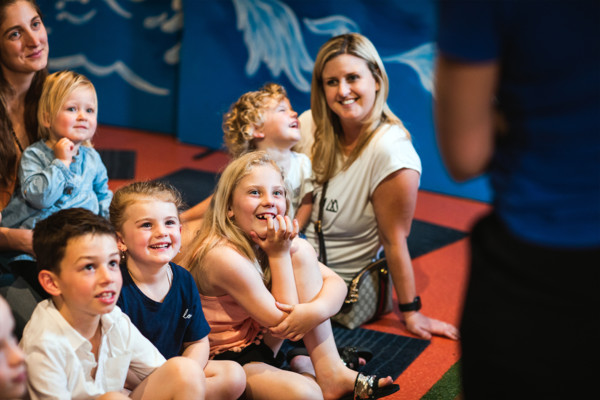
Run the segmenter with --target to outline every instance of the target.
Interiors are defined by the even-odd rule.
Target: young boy
[[[224,141],[230,155],[233,160],[246,153],[257,150],[266,151],[269,155],[280,167],[285,178],[285,182],[291,194],[290,217],[297,218],[301,232],[309,222],[312,208],[312,165],[310,159],[304,154],[295,152],[291,149],[300,141],[301,137],[298,115],[292,108],[285,89],[280,85],[273,83],[267,83],[261,89],[243,94],[231,107],[229,112],[225,114],[223,126],[224,134]],[[196,220],[201,219],[210,202],[210,197],[181,214],[181,220],[184,224],[184,228],[189,231],[191,227],[200,227]],[[186,236],[183,243],[187,243]]]
[[[119,263],[120,258],[115,231],[107,220],[86,209],[74,208],[59,211],[37,224],[34,231],[33,244],[38,263],[40,284],[52,296],[38,305],[24,331],[21,347],[25,353],[29,378],[28,387],[31,399],[126,399],[124,388],[127,377],[139,383],[129,395],[137,399],[204,399],[204,382],[202,369],[192,360],[179,356],[167,361],[115,305],[122,285]]]

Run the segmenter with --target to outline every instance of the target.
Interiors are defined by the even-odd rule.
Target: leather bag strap
[[[328,185],[328,180],[323,185],[321,196],[319,203],[319,208],[318,219],[315,223],[314,227],[318,237],[319,245],[319,261],[326,265],[327,265],[327,259],[325,243],[322,227],[322,221],[326,198],[326,193]]]

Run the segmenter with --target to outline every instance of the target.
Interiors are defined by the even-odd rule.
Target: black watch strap
[[[422,306],[420,296],[416,296],[412,302],[411,303],[399,304],[399,308],[401,312],[418,311],[420,310]]]

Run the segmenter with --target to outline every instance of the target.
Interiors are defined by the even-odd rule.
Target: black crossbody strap
[[[323,185],[321,196],[319,203],[319,208],[318,219],[316,222],[314,227],[318,237],[319,245],[319,261],[326,265],[327,265],[327,260],[325,244],[322,227],[323,211],[324,211],[326,196],[326,192],[328,185],[328,180]]]

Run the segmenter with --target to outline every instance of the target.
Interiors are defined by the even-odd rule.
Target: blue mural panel
[[[409,1],[397,0],[347,0],[343,1],[305,0],[184,0],[185,29],[182,42],[177,115],[177,134],[181,141],[216,148],[222,147],[222,117],[232,103],[244,92],[257,89],[266,82],[274,81],[286,87],[293,107],[300,113],[310,107],[310,83],[313,63],[319,48],[328,38],[346,32],[360,32],[371,39],[383,60],[390,78],[390,94],[388,102],[391,108],[403,121],[413,136],[414,144],[423,161],[422,189],[488,201],[490,196],[487,180],[481,179],[460,185],[450,179],[442,163],[437,147],[432,117],[433,69],[436,49],[435,45],[436,9],[434,0]]]
[[[97,89],[99,101],[99,123],[169,133],[175,132],[175,110],[179,51],[183,22],[181,1],[149,0],[62,0],[56,1],[38,0],[49,35],[50,49],[49,68],[51,72],[62,69],[72,69],[89,77]]]

